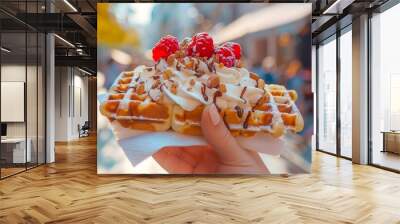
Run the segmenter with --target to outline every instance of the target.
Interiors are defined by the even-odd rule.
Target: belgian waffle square
[[[233,108],[219,109],[220,114],[228,128],[234,136],[252,136],[258,132],[265,132],[269,133],[275,137],[281,136],[284,132],[284,127],[281,115],[276,105],[272,96],[269,92],[265,92],[265,95],[260,98],[253,106],[252,110],[246,111],[239,106]],[[201,105],[192,111],[186,111],[176,105],[173,110],[172,127],[175,131],[185,134],[196,135],[201,135],[200,121],[202,112],[205,106]]]
[[[146,89],[145,83],[141,83],[138,78],[134,76],[134,72],[123,72],[118,77],[110,89],[107,100],[100,105],[100,109],[103,115],[107,116],[111,120],[115,120],[120,123],[123,127],[134,129],[153,131],[164,131],[169,129],[171,125],[172,104],[163,101],[163,95],[160,89],[160,84]],[[152,92],[156,92],[158,94],[152,94]]]
[[[265,86],[266,91],[270,93],[273,98],[280,113],[282,119],[285,126],[285,129],[295,131],[293,132],[298,132],[302,130],[304,126],[304,121],[299,110],[298,109],[295,103],[297,99],[297,95],[296,91],[292,90],[287,90],[284,86],[280,85],[271,84]]]

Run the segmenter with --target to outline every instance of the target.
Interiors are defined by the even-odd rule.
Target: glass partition
[[[37,103],[38,95],[37,81],[38,77],[38,65],[37,67],[38,59],[38,51],[37,46],[38,36],[36,32],[29,31],[27,34],[27,51],[28,55],[27,68],[27,85],[26,90],[27,92],[26,97],[27,129],[27,150],[31,152],[30,155],[30,161],[28,161],[27,166],[28,168],[36,166],[38,161],[38,154],[37,150],[38,150],[37,132],[38,122],[37,118],[38,114],[37,108],[38,102]]]
[[[26,109],[26,86],[27,68],[26,63],[27,59],[26,36],[26,32],[2,32],[1,37],[2,54],[1,59],[1,105],[0,107],[1,113],[2,135],[1,144],[2,178],[26,170],[26,162],[31,162],[31,150],[27,150]]]
[[[336,153],[336,94],[337,96],[336,89],[336,38],[333,37],[325,43],[319,45],[317,54],[318,54],[318,72],[317,76],[318,82],[318,123],[317,121],[318,129],[318,142],[317,149],[331,153]]]
[[[0,103],[1,138],[0,151],[0,177],[1,179],[37,166],[37,165],[45,163],[45,85],[45,60],[46,56],[45,47],[46,41],[44,33],[43,33],[13,17],[13,14],[6,14],[0,11],[0,44],[1,50],[0,65]],[[27,1],[0,1],[0,7],[5,7],[8,9],[14,9],[16,13],[23,16],[25,12],[32,13],[38,13],[42,11],[43,1],[29,1],[27,6]]]
[[[349,26],[340,37],[340,102],[340,155],[349,158],[353,157],[352,156],[352,92],[352,35],[351,26]]]
[[[371,134],[372,147],[370,157],[372,164],[395,170],[400,171],[400,101],[398,97],[400,94],[400,66],[398,54],[400,51],[400,42],[399,44],[400,34],[397,29],[400,18],[400,3],[382,13],[374,15],[371,20],[371,42],[371,57],[372,61],[371,82],[370,114],[372,123],[370,132]]]

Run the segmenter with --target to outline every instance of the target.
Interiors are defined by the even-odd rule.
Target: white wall
[[[55,95],[55,141],[70,141],[79,137],[78,128],[78,124],[83,125],[88,119],[88,78],[81,72],[78,69],[70,67],[56,67],[55,75],[56,80],[55,84],[56,88]]]
[[[55,119],[55,141],[67,141],[69,137],[68,135],[69,129],[68,131],[69,126],[67,117],[69,116],[68,107],[69,107],[68,102],[69,98],[68,94],[69,92],[68,87],[69,89],[69,78],[68,73],[69,69],[66,67],[56,67],[55,70],[55,111],[54,115]]]
[[[25,77],[26,73],[25,69],[25,65],[10,64],[8,65],[1,65],[1,81],[11,81],[26,82]],[[25,137],[25,122],[7,122],[7,137]],[[35,102],[35,108],[36,106],[36,88],[27,88],[28,93],[27,94],[27,104],[30,104],[31,102]],[[37,114],[27,113],[27,118],[28,122],[36,121],[35,122],[36,125]],[[36,73],[36,67],[28,66],[27,69],[28,74]],[[36,86],[36,80],[29,80],[29,84]],[[28,124],[28,128],[33,126],[33,124]],[[2,110],[6,110],[8,108],[1,108]],[[28,138],[30,133],[28,129]],[[36,126],[33,128],[36,130]],[[36,136],[36,131],[35,133]]]
[[[25,138],[25,134],[29,140],[30,138],[30,145],[32,153],[32,161],[35,162],[37,157],[39,159],[38,163],[43,163],[45,158],[44,153],[45,142],[44,135],[45,134],[44,127],[45,122],[44,119],[44,98],[43,79],[44,75],[40,66],[38,67],[39,71],[36,70],[37,66],[29,66],[25,67],[25,64],[3,64],[1,67],[1,81],[17,81],[26,83],[26,108],[22,108],[22,110],[26,110],[27,120],[23,122],[7,122],[7,137],[12,138]],[[10,110],[10,108],[1,108],[1,110]],[[36,153],[40,153],[38,157]]]
[[[25,64],[24,66],[20,65],[2,65],[1,68],[1,81],[18,81],[25,82]],[[12,123],[7,123],[7,137],[25,137],[25,123],[23,122],[10,122]],[[2,110],[7,108],[1,108]]]

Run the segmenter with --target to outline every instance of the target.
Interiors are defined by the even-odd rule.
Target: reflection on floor
[[[16,168],[1,168],[1,177],[3,178],[14,174],[25,170],[25,167],[21,168],[23,167],[18,167]]]
[[[400,200],[393,200],[400,197],[400,175],[395,173],[373,167],[353,164],[349,161],[319,152],[313,152],[312,174],[284,176],[235,175],[223,176],[167,176],[97,175],[96,158],[96,139],[91,137],[67,144],[56,144],[56,163],[42,166],[0,181],[0,223],[155,223],[386,223],[398,223],[400,219]]]
[[[400,155],[398,154],[393,153],[389,152],[374,151],[373,158],[373,164],[375,164],[393,169],[398,170],[400,171]]]
[[[1,173],[1,178],[4,178],[11,175],[16,174],[18,173],[26,170],[26,168],[29,169],[38,165],[35,163],[27,163],[25,167],[25,164],[2,164]]]

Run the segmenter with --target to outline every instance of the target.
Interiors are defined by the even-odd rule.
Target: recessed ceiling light
[[[70,42],[60,36],[56,34],[53,35],[68,45],[73,48],[75,48],[75,45],[74,45]]]
[[[337,0],[332,4],[322,13],[323,15],[332,14],[341,14],[343,13],[343,9],[347,7],[355,1],[353,0]]]
[[[64,3],[68,5],[74,12],[78,12],[78,11],[68,0],[64,0]]]
[[[12,51],[4,47],[1,47],[1,51],[3,51],[7,53],[10,53]]]
[[[91,73],[85,70],[78,67],[78,71],[79,70],[84,73],[88,75],[93,75]]]

